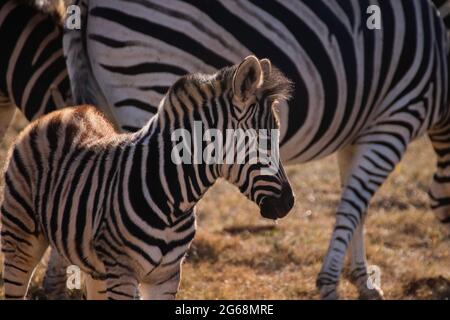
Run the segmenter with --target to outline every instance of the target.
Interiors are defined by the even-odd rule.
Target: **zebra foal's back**
[[[117,135],[113,127],[96,108],[89,106],[83,106],[58,110],[44,116],[33,122],[20,133],[8,159],[9,165],[6,169],[5,176],[5,181],[8,186],[3,205],[3,219],[9,217],[8,212],[13,209],[27,212],[30,216],[29,223],[26,227],[34,233],[43,231],[39,228],[48,228],[45,232],[56,232],[56,228],[61,227],[61,223],[53,220],[49,224],[44,220],[52,214],[57,214],[58,204],[70,202],[74,195],[67,187],[67,183],[75,181],[81,184],[80,177],[92,168],[87,165],[94,153],[107,153],[107,147],[111,147]],[[16,190],[14,186],[19,186],[21,190]],[[13,204],[13,208],[8,208],[9,204]],[[55,203],[53,209],[51,203]],[[31,216],[31,210],[35,212]]]
[[[92,107],[85,106],[78,108],[69,108],[55,111],[33,122],[20,133],[16,141],[15,146],[10,152],[8,161],[9,165],[5,169],[5,192],[1,210],[2,237],[2,250],[4,254],[13,253],[12,266],[16,262],[28,264],[34,266],[36,262],[34,257],[40,257],[47,248],[47,235],[52,234],[57,237],[49,237],[49,242],[57,247],[64,246],[61,233],[69,227],[68,219],[76,212],[67,209],[71,207],[72,203],[77,196],[74,188],[68,188],[73,180],[76,186],[80,186],[86,172],[92,170],[92,166],[84,166],[81,161],[86,161],[88,156],[103,149],[105,139],[110,140],[115,134],[114,128],[104,119],[102,114]],[[85,215],[85,224],[90,227],[84,230],[92,230],[93,221],[87,221],[93,215]],[[17,284],[14,280],[4,277],[5,284]],[[26,256],[20,258],[17,252],[30,251]],[[13,271],[17,273],[25,272],[17,267]],[[13,296],[6,294],[6,298],[17,298]],[[81,202],[74,208],[80,208]],[[62,219],[57,218],[59,212]],[[11,238],[19,242],[14,243]],[[28,261],[14,261],[24,259]]]

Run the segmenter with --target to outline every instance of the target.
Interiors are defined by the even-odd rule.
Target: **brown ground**
[[[291,214],[277,225],[260,218],[257,207],[248,201],[233,187],[223,182],[218,182],[198,205],[198,233],[184,265],[181,288],[178,298],[183,299],[318,299],[315,282],[334,222],[334,210],[338,203],[340,193],[337,166],[334,156],[326,159],[299,166],[291,167],[287,170],[297,196],[297,203]],[[427,139],[423,138],[411,145],[402,163],[373,200],[366,224],[366,242],[369,263],[379,266],[382,272],[381,279],[386,298],[391,299],[450,299],[450,241],[443,228],[436,220],[428,206],[427,188],[434,170],[435,158]],[[42,263],[32,281],[31,294],[34,298],[42,297],[40,286],[43,267]],[[340,286],[342,298],[357,298],[356,290],[344,279]],[[20,117],[8,134],[9,141],[25,123]],[[0,148],[0,162],[5,154],[7,142]]]

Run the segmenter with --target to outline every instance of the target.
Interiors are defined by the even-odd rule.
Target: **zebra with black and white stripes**
[[[26,117],[30,121],[66,105],[70,100],[71,96],[69,79],[62,47],[63,28],[62,23],[62,12],[58,12],[56,8],[46,11],[41,8],[33,7],[31,1],[7,0],[0,0],[0,39],[1,43],[0,62],[0,141],[1,141],[18,107]]]
[[[251,54],[270,58],[295,84],[293,99],[280,107],[281,127],[281,157],[286,164],[295,164],[321,158],[337,152],[343,190],[329,247],[317,283],[322,298],[338,298],[337,288],[347,250],[351,256],[350,274],[362,298],[382,298],[381,288],[369,288],[364,243],[363,224],[371,198],[400,161],[410,141],[428,132],[438,158],[438,167],[430,191],[433,208],[441,222],[450,225],[450,111],[448,103],[448,36],[443,20],[448,22],[449,2],[435,0],[442,13],[442,18],[431,1],[385,0],[281,0],[275,1],[239,0],[187,0],[183,1],[129,0],[78,0],[85,4],[83,14],[89,18],[83,32],[69,31],[64,38],[65,51],[69,59],[74,52],[85,51],[84,61],[107,99],[111,112],[123,130],[134,130],[155,113],[158,100],[179,75],[196,70],[210,72]],[[377,5],[381,14],[381,29],[367,28],[368,7]],[[80,71],[69,63],[68,68],[71,79]],[[86,47],[75,44],[75,39]]]
[[[198,74],[184,76],[173,85],[161,102],[156,115],[139,131],[133,134],[117,134],[113,127],[95,108],[87,106],[56,111],[33,122],[21,133],[11,152],[5,175],[4,201],[1,208],[1,242],[4,255],[3,279],[6,298],[24,298],[31,274],[49,245],[67,261],[78,266],[92,277],[88,281],[88,298],[98,298],[103,291],[109,299],[131,299],[137,297],[138,283],[143,298],[156,299],[174,299],[179,284],[182,260],[195,234],[195,204],[220,176],[239,188],[241,192],[260,207],[262,216],[272,219],[283,218],[294,205],[294,195],[278,157],[279,140],[266,140],[266,149],[274,166],[269,166],[269,162],[256,159],[247,139],[219,140],[214,153],[217,161],[195,162],[194,152],[189,154],[189,161],[174,162],[173,153],[177,145],[190,143],[174,134],[179,128],[195,136],[195,123],[200,122],[205,130],[214,129],[223,132],[230,130],[276,130],[279,126],[274,106],[288,97],[291,83],[266,59],[260,60],[250,55],[239,65],[223,69],[212,75]],[[244,161],[235,161],[235,152],[245,151]],[[205,144],[200,144],[202,155]]]
[[[63,35],[63,21],[65,14],[65,5],[63,0],[46,0],[42,1],[28,0],[0,0],[0,39],[2,46],[0,53],[0,143],[18,108],[28,120],[31,121],[43,115],[64,107],[72,103],[71,89],[62,45]],[[108,113],[109,109],[100,108],[108,103],[100,94],[95,83],[85,83],[86,87],[92,88],[98,93],[94,96],[83,92],[83,101],[76,102],[94,104],[98,107],[107,115],[109,120],[113,122],[113,117]]]

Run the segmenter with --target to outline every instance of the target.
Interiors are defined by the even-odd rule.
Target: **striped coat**
[[[304,0],[296,1],[216,0],[157,1],[147,0],[82,0],[84,14],[89,16],[84,33],[68,32],[64,39],[65,50],[69,57],[80,50],[85,50],[84,62],[108,100],[109,109],[123,130],[135,130],[154,114],[159,99],[179,75],[196,70],[208,72],[237,61],[252,53],[272,60],[295,84],[293,98],[280,108],[281,128],[281,156],[286,164],[295,164],[321,158],[337,152],[343,187],[341,200],[336,212],[336,223],[317,283],[322,298],[338,298],[337,287],[347,250],[351,246],[351,277],[362,298],[381,298],[381,288],[367,288],[367,268],[363,239],[363,224],[371,198],[399,162],[409,143],[420,135],[429,134],[438,158],[438,165],[430,191],[432,207],[440,221],[448,225],[450,221],[450,161],[450,111],[448,103],[448,53],[449,45],[447,28],[449,8],[448,2],[435,1],[441,13],[428,0]],[[368,21],[373,15],[373,8],[379,9],[381,29],[373,28]],[[70,78],[79,74],[80,66],[68,63]],[[73,86],[83,86],[84,81],[76,81]]]
[[[239,65],[224,69],[213,75],[192,75],[181,78],[172,87],[162,101],[157,114],[140,130],[134,134],[117,134],[110,123],[93,107],[78,107],[54,112],[31,123],[20,135],[12,151],[5,175],[5,195],[1,210],[1,243],[4,256],[3,277],[6,298],[23,298],[26,293],[30,276],[49,244],[67,262],[77,265],[90,276],[88,286],[88,298],[96,298],[104,292],[111,299],[131,299],[136,297],[139,282],[143,298],[169,299],[175,296],[179,283],[181,262],[195,233],[195,205],[218,177],[225,178],[259,206],[263,217],[274,219],[283,218],[294,205],[294,196],[279,159],[275,159],[275,170],[268,171],[268,163],[260,161],[252,162],[252,152],[246,151],[245,162],[223,162],[230,150],[228,139],[218,146],[224,155],[215,162],[173,162],[172,153],[179,142],[173,135],[178,129],[193,135],[196,122],[202,120],[206,130],[278,130],[274,104],[287,98],[290,82],[266,60],[259,60],[253,56],[247,58]],[[274,141],[270,147],[274,155],[278,153],[278,141]],[[243,150],[245,141],[238,140],[234,150]]]
[[[66,105],[70,100],[71,96],[69,79],[62,48],[62,39],[63,29],[61,16],[56,10],[48,11],[28,5],[30,1],[0,0],[0,37],[2,45],[0,53],[0,142],[17,108],[25,115],[28,120],[32,120]]]

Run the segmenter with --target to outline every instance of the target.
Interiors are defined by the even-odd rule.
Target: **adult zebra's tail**
[[[87,0],[74,0],[69,2],[81,9],[81,29],[71,29],[66,24],[65,34],[63,41],[64,52],[66,57],[69,75],[71,82],[72,92],[75,104],[89,104],[97,106],[109,119],[118,129],[118,127],[112,114],[105,97],[93,74],[90,63],[86,43],[86,27],[87,21],[86,16],[89,4]]]
[[[437,8],[447,28],[447,30],[450,30],[450,0],[432,0],[432,1]]]

